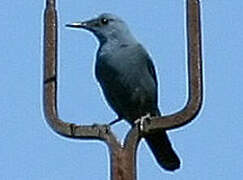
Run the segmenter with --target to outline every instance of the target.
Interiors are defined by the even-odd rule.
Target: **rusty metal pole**
[[[136,180],[136,158],[137,146],[141,137],[139,135],[138,129],[137,127],[132,129],[126,137],[125,141],[124,146],[116,144],[109,146],[111,151],[111,163],[110,161],[111,167],[111,180]]]
[[[172,115],[152,119],[152,121],[145,121],[143,132],[139,131],[138,125],[134,126],[127,135],[125,140],[124,145],[117,141],[115,136],[108,125],[94,125],[84,126],[65,122],[59,118],[57,108],[57,29],[57,13],[55,8],[56,0],[46,0],[46,6],[44,12],[44,79],[43,86],[44,90],[43,95],[45,116],[48,123],[55,132],[66,137],[78,139],[96,139],[104,141],[108,145],[111,157],[111,180],[136,180],[136,152],[138,144],[143,135],[157,130],[166,129],[171,129],[183,126],[192,120],[198,113],[201,107],[202,101],[202,69],[201,46],[200,12],[200,4],[199,0],[187,0],[187,24],[188,46],[188,53],[189,97],[187,105],[180,111]]]

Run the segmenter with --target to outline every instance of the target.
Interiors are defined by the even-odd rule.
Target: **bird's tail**
[[[146,141],[147,142],[155,157],[160,166],[165,169],[171,171],[173,171],[179,168],[180,166],[180,160],[173,149],[168,137],[165,131],[163,129],[162,131],[151,134],[150,135],[145,137]]]

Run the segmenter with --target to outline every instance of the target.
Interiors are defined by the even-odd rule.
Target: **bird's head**
[[[127,39],[131,39],[131,35],[128,28],[126,24],[123,20],[116,16],[112,14],[108,13],[103,13],[105,14],[102,14],[96,18],[89,20],[81,22],[77,22],[65,25],[68,27],[75,28],[80,28],[85,29],[91,32],[97,37],[101,44],[102,44],[109,40],[120,41],[127,41]]]

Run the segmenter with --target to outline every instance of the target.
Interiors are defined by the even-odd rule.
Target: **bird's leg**
[[[151,119],[151,115],[152,114],[148,113],[144,116],[142,116],[142,117],[135,120],[134,123],[137,124],[139,123],[139,130],[143,131],[144,127],[144,121],[147,119]]]
[[[109,123],[108,125],[110,126],[120,121],[121,120],[123,119],[119,117]]]

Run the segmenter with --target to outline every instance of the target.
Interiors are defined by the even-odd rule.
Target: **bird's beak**
[[[73,22],[75,23],[66,24],[66,27],[77,28],[86,28],[87,27],[87,23],[85,22]]]
[[[76,22],[68,24],[66,24],[66,27],[77,28],[81,28],[89,30],[91,30],[95,27],[99,25],[98,21],[95,19],[91,20],[82,22]]]

